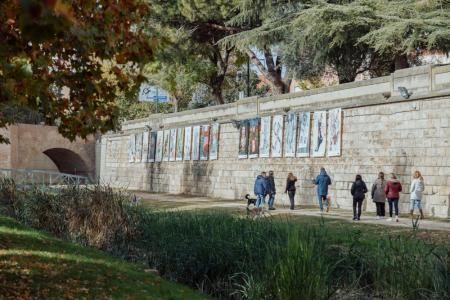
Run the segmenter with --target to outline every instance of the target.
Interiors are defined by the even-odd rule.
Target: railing
[[[15,180],[17,184],[22,185],[43,185],[47,186],[64,185],[80,185],[89,183],[88,177],[64,173],[41,170],[31,169],[12,169],[0,168],[0,177],[6,177],[11,178]]]

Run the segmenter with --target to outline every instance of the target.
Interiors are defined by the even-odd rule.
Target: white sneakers
[[[388,222],[392,222],[394,220],[392,218],[388,218],[387,220]],[[397,222],[399,222],[399,219],[397,215],[395,218],[396,223]]]
[[[388,218],[387,220],[388,222],[392,222],[392,218]]]
[[[382,218],[379,216],[377,216],[377,220],[380,220]]]

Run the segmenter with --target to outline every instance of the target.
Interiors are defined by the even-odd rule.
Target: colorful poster
[[[341,156],[341,128],[342,116],[342,112],[341,108],[337,108],[329,111],[328,132],[328,147],[327,156]]]
[[[249,124],[248,151],[248,157],[251,158],[257,158],[259,154],[259,148],[260,128],[260,122],[259,118],[257,118],[249,120]]]
[[[216,123],[211,126],[211,130],[210,135],[211,136],[210,143],[210,150],[209,159],[212,160],[217,160],[218,158],[219,143],[220,131],[220,124],[218,123]]]
[[[132,133],[129,137],[128,150],[128,154],[129,162],[134,162],[135,160],[135,135],[133,134]]]
[[[157,144],[157,132],[149,132],[148,135],[148,147],[147,162],[153,162],[155,161],[155,157]]]
[[[135,162],[141,162],[142,156],[143,135],[143,134],[144,133],[138,133],[134,136],[136,137],[135,146]]]
[[[239,136],[239,147],[238,158],[242,159],[243,158],[248,158],[248,130],[249,128],[247,119],[242,121],[240,121],[240,125],[239,130],[240,131]]]
[[[185,127],[185,131],[184,150],[184,160],[190,160],[191,158],[191,150],[192,132],[192,127]]]
[[[270,137],[271,117],[269,116],[265,117],[261,117],[260,129],[260,140],[259,153],[259,157],[263,157],[266,158],[270,156]]]
[[[312,146],[313,147],[312,152],[312,157],[323,157],[325,154],[326,146],[325,148],[326,142],[326,111],[317,111],[319,112],[314,112],[313,123]]]
[[[209,156],[209,152],[210,132],[210,125],[203,125],[202,127],[201,125],[200,145],[200,160],[208,160]]]
[[[143,134],[142,152],[142,162],[147,162],[148,154],[149,133],[148,131],[144,131]]]
[[[272,123],[272,130],[271,143],[272,141],[271,147],[272,157],[280,157],[282,156],[282,152],[283,130],[283,116],[281,115],[276,115],[278,116],[273,116]]]
[[[193,127],[192,150],[192,160],[199,160],[200,156],[199,150],[200,146],[199,147],[200,139],[200,126],[195,126]]]
[[[285,136],[284,145],[284,156],[287,157],[293,157],[295,156],[296,148],[296,139],[297,119],[297,115],[294,113],[289,113],[286,118]]]
[[[299,115],[299,124],[297,143],[297,151],[296,156],[299,157],[308,157],[309,155],[310,132],[310,124],[311,120],[310,116],[310,112],[300,112]]]
[[[164,130],[164,136],[163,140],[164,142],[163,151],[163,161],[169,161],[170,153],[170,130]]]
[[[183,160],[183,156],[184,138],[184,128],[178,128],[177,130],[177,134],[176,151],[176,161],[181,161]]]
[[[157,132],[156,142],[155,159],[156,162],[160,162],[163,160],[164,142],[164,131],[161,130]]]
[[[175,161],[176,157],[176,147],[177,133],[177,129],[170,129],[170,134],[169,153],[169,161]]]

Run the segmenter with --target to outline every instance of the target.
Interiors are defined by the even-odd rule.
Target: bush
[[[325,222],[300,227],[290,222],[261,219],[254,221],[223,213],[177,212],[152,211],[133,204],[129,194],[115,191],[108,187],[98,185],[90,188],[69,187],[54,191],[42,190],[35,187],[27,190],[19,190],[11,180],[1,180],[0,185],[0,202],[3,210],[22,222],[84,245],[93,246],[128,260],[146,263],[150,268],[155,268],[165,277],[191,286],[217,297],[241,299],[315,299],[370,298],[375,297],[389,299],[448,299],[450,295],[449,272],[449,248],[428,244],[414,236],[380,237],[370,243],[362,241],[358,232],[346,232],[346,242],[336,237]]]

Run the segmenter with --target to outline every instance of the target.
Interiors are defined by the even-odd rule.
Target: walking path
[[[140,199],[144,206],[172,210],[188,210],[211,209],[220,209],[234,211],[241,211],[245,212],[247,202],[243,200],[228,200],[213,198],[194,196],[157,193],[134,192]],[[279,215],[306,216],[323,217],[342,220],[352,222],[353,213],[349,210],[339,209],[332,209],[327,213],[321,213],[318,208],[305,208],[301,207],[292,211],[287,208],[288,206],[283,207],[283,203],[278,203],[277,209],[272,211],[268,211],[270,215]],[[385,219],[378,220],[373,212],[363,212],[360,223],[383,225],[412,228],[412,221],[406,214],[405,217],[400,216],[399,222],[389,222]],[[450,231],[450,219],[438,219],[433,219],[419,220],[419,229]]]

